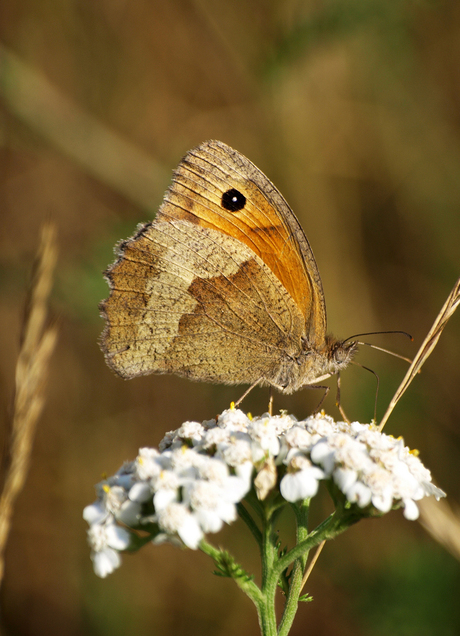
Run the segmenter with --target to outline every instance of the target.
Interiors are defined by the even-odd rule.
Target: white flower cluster
[[[196,550],[205,533],[219,531],[224,522],[230,523],[237,518],[236,504],[241,501],[253,486],[259,498],[264,500],[279,483],[279,492],[286,501],[294,502],[315,496],[320,480],[331,480],[349,503],[359,507],[384,513],[395,507],[403,506],[406,518],[415,519],[419,516],[416,501],[427,495],[446,496],[431,483],[431,475],[415,454],[405,446],[403,441],[379,432],[371,425],[337,422],[321,413],[300,422],[290,415],[263,416],[252,419],[239,410],[232,408],[221,414],[217,420],[184,423],[180,428],[167,434],[160,444],[160,450],[141,448],[135,462],[127,463],[112,477],[97,485],[98,500],[84,509],[84,518],[91,525],[88,532],[95,572],[103,578],[120,565],[119,551],[132,548],[135,534],[124,526],[147,530],[156,542],[179,539],[188,547]]]

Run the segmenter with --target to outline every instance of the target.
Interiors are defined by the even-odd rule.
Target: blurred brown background
[[[456,0],[396,2],[386,0],[274,1],[146,0],[3,0],[0,6],[1,189],[0,194],[0,386],[3,422],[10,407],[26,289],[42,222],[53,218],[58,226],[59,260],[50,316],[59,321],[59,342],[51,364],[45,409],[39,423],[29,477],[17,505],[7,552],[2,597],[3,628],[6,634],[114,635],[138,632],[168,636],[258,634],[255,611],[231,581],[214,578],[210,561],[202,554],[166,546],[148,547],[135,556],[125,556],[120,571],[102,581],[92,571],[81,512],[94,498],[93,484],[136,455],[139,445],[157,445],[165,431],[178,427],[185,419],[209,419],[241,394],[241,389],[195,384],[175,377],[155,376],[124,382],[108,371],[96,341],[103,326],[96,305],[108,292],[101,272],[113,259],[113,244],[133,233],[137,223],[152,219],[175,166],[188,149],[208,138],[219,138],[248,156],[273,180],[296,212],[310,240],[322,274],[331,331],[342,337],[365,331],[404,329],[414,335],[414,344],[399,336],[373,336],[373,343],[413,356],[460,272],[460,5]],[[460,633],[460,564],[415,523],[394,512],[382,519],[360,523],[327,547],[307,586],[316,601],[301,607],[292,634],[382,636],[390,634],[451,636]],[[450,321],[436,350],[391,417],[387,429],[417,449],[452,503],[459,500],[460,417],[460,316]],[[368,422],[372,416],[376,380],[355,366],[342,375],[342,402],[350,417]],[[357,358],[380,375],[380,416],[407,369],[405,363],[368,349]],[[249,570],[258,568],[249,532],[239,523],[210,539],[232,548]],[[306,417],[318,401],[315,392],[303,391],[291,397],[276,396],[275,406]],[[267,391],[255,389],[244,406],[255,414],[266,410]],[[326,499],[316,504],[318,520],[328,512]],[[332,389],[325,408],[337,416]]]

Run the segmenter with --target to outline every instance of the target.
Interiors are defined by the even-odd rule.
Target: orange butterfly
[[[321,279],[310,245],[296,217],[278,190],[256,166],[240,153],[220,141],[207,141],[187,153],[179,165],[155,220],[139,228],[135,236],[119,244],[117,261],[106,271],[111,296],[99,305],[107,324],[100,341],[108,364],[116,373],[125,378],[152,373],[174,373],[195,380],[232,384],[270,385],[285,393],[291,393],[306,385],[316,384],[347,366],[357,349],[357,342],[342,342],[326,334],[326,311]]]

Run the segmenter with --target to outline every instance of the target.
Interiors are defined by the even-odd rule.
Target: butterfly
[[[125,379],[152,373],[173,373],[193,380],[229,384],[269,385],[288,395],[306,385],[314,385],[347,367],[357,349],[357,342],[338,340],[326,332],[326,309],[321,279],[312,250],[299,222],[281,194],[266,176],[246,157],[222,142],[211,139],[188,152],[179,164],[154,221],[138,227],[135,236],[118,244],[116,260],[105,273],[111,295],[99,305],[106,324],[100,340],[108,366]]]

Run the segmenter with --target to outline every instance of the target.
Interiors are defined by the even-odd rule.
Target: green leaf
[[[213,573],[217,576],[226,577],[236,579],[240,579],[247,582],[253,580],[253,575],[249,575],[235,560],[228,551],[221,550],[218,555],[213,558],[217,568]]]

